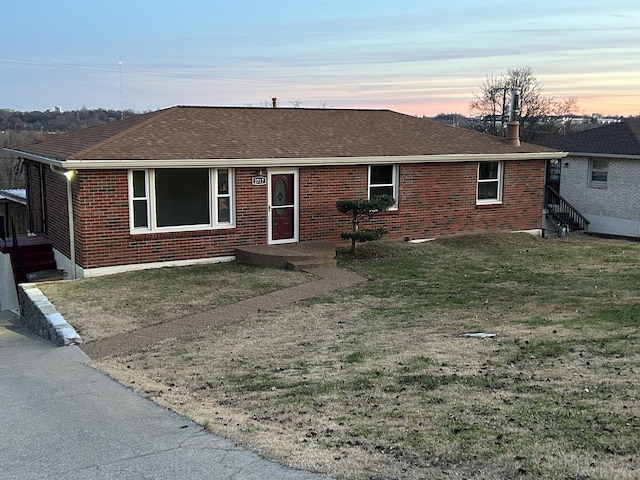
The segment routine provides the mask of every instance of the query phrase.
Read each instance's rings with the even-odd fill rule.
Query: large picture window
[[[483,204],[500,203],[502,200],[502,178],[503,162],[480,162],[478,165],[477,190],[477,204]]]
[[[131,221],[132,231],[171,231],[232,226],[232,171],[228,169],[209,169],[205,168],[179,169],[164,169],[132,170],[129,175]]]
[[[398,180],[397,165],[371,165],[369,168],[369,198],[382,195],[388,195],[393,197],[396,201],[396,208],[398,203]]]
[[[191,225],[210,225],[210,218],[209,169],[159,169],[155,172],[155,188],[156,224],[158,228]]]

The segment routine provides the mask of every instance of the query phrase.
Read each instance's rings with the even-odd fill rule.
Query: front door
[[[298,215],[297,200],[298,196],[297,187],[297,171],[287,170],[289,171],[269,171],[269,244],[297,242],[298,236]]]

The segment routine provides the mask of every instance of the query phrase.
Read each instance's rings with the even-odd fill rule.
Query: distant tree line
[[[512,112],[520,125],[519,134],[522,141],[533,143],[544,142],[550,138],[601,126],[604,122],[603,116],[596,113],[589,115],[582,114],[577,99],[572,97],[559,99],[544,95],[541,81],[536,76],[532,67],[510,68],[500,75],[489,74],[479,88],[469,106],[472,117],[467,117],[458,113],[440,113],[431,119],[450,126],[466,128],[501,137],[506,136],[506,127]],[[605,121],[623,121],[623,116],[612,116]],[[512,105],[512,92],[517,92],[519,101]]]
[[[71,131],[130,117],[136,114],[132,111],[124,111],[104,109],[84,109],[78,110],[63,111],[59,110],[39,111],[18,111],[7,109],[0,109],[0,189],[24,188],[24,178],[22,164],[20,160],[10,155],[3,150],[6,147],[13,147],[33,142],[39,135],[51,133],[61,133]]]
[[[88,109],[84,108],[80,110],[61,111],[60,109],[43,111],[18,111],[7,109],[0,109],[0,131],[28,131],[46,133],[57,132],[66,132],[101,124],[136,115],[132,110],[125,111],[104,109]]]

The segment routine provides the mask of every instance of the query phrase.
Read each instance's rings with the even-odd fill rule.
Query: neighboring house
[[[546,161],[564,157],[563,153],[548,148],[514,142],[390,111],[280,108],[174,107],[66,134],[49,136],[45,141],[6,150],[25,161],[31,231],[53,241],[59,267],[70,271],[70,264],[77,264],[77,276],[91,276],[130,268],[233,259],[237,247],[323,240],[341,244],[340,233],[351,229],[350,219],[337,211],[336,200],[365,198],[378,194],[391,194],[397,206],[375,218],[374,224],[389,229],[389,239],[415,239],[494,231],[541,231]]]
[[[12,239],[16,236],[23,236],[27,234],[27,202],[25,189],[4,189],[0,191],[0,310],[15,310],[19,307],[14,282],[14,271],[11,259],[11,252],[13,244]]]
[[[550,140],[544,145],[568,152],[568,157],[554,165],[556,189],[577,210],[590,221],[586,231],[593,233],[632,237],[640,237],[640,119],[630,119],[620,123],[612,123],[601,127],[579,132]]]
[[[5,190],[0,190],[0,239],[5,240],[11,237],[15,230],[15,234],[22,236],[27,234],[27,202],[25,189],[7,189]]]

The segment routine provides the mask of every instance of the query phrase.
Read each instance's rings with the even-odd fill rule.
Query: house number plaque
[[[267,181],[267,178],[263,176],[259,176],[257,177],[253,177],[252,180],[252,185],[256,186],[259,185],[266,185]]]

